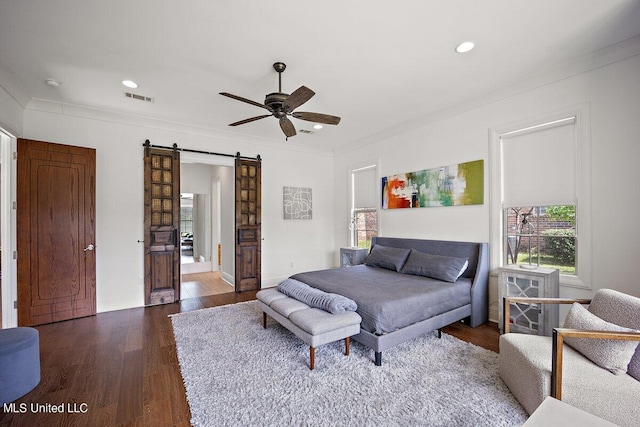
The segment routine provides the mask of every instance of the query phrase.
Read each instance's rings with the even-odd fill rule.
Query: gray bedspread
[[[357,312],[362,318],[361,329],[377,334],[384,334],[471,303],[470,297],[471,279],[460,278],[454,283],[449,283],[424,277],[403,274],[380,268],[360,265],[356,266],[300,273],[290,277],[324,291],[342,295],[355,301],[358,307]]]

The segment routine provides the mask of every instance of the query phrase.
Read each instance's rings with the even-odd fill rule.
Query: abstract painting
[[[385,177],[382,178],[382,209],[390,209],[484,204],[484,160],[474,161]]]
[[[283,187],[283,214],[285,220],[312,220],[312,188],[292,187]]]

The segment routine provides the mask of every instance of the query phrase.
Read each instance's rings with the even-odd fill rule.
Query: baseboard
[[[121,310],[135,308],[144,307],[144,299],[127,299],[125,300],[111,301],[101,302],[97,302],[97,313],[101,313]]]
[[[235,286],[235,277],[223,271],[221,271],[221,279],[233,286]]]

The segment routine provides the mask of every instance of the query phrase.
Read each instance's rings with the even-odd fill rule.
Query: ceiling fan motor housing
[[[283,104],[285,100],[289,95],[285,93],[277,92],[266,95],[264,104],[269,110],[273,112],[275,117],[280,118],[285,116],[287,114],[283,110]]]

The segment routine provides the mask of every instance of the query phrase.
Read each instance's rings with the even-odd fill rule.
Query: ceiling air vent
[[[310,130],[304,129],[299,129],[298,132],[300,133],[309,134],[313,134],[314,132]]]
[[[125,96],[133,99],[148,102],[153,103],[154,99],[150,97],[148,97],[141,95],[128,92],[125,92]]]

